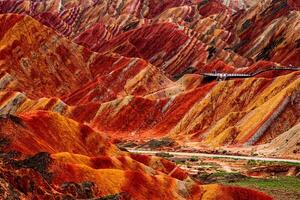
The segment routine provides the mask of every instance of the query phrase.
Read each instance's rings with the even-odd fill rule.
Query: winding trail
[[[274,162],[286,162],[300,164],[300,160],[287,159],[273,158],[260,157],[246,156],[225,155],[219,154],[215,154],[197,153],[179,152],[174,152],[158,151],[140,150],[131,149],[127,149],[129,152],[134,153],[145,154],[150,155],[154,155],[157,153],[167,153],[176,156],[181,156],[194,157],[192,156],[200,157],[219,158],[228,158],[246,160],[267,161]]]

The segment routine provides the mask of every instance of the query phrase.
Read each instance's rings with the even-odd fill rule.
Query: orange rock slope
[[[0,142],[1,146],[0,168],[2,176],[0,180],[1,194],[1,198],[32,199],[89,199],[98,197],[130,199],[218,199],[222,196],[226,199],[249,199],[253,197],[257,199],[270,199],[267,195],[247,189],[236,188],[214,185],[201,185],[188,179],[186,173],[168,161],[158,158],[146,156],[131,155],[127,152],[123,152],[107,141],[106,137],[86,126],[55,113],[43,111],[36,111],[17,116],[7,115],[2,115],[0,119]]]

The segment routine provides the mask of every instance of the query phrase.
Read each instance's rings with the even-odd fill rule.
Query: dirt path
[[[131,149],[127,149],[129,152],[134,153],[146,154],[150,155],[154,155],[157,153],[167,153],[176,156],[186,156],[191,157],[195,156],[200,157],[221,158],[230,158],[234,159],[251,160],[262,161],[281,162],[287,162],[300,164],[300,160],[285,159],[275,158],[258,157],[248,156],[239,156],[231,155],[213,154],[197,153],[179,152],[174,152],[158,151],[140,150]]]

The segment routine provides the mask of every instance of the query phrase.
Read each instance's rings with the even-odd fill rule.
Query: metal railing
[[[294,67],[290,66],[292,67],[285,67],[287,68],[281,67],[283,68],[278,67],[274,68],[270,68],[262,70],[257,71],[252,73],[226,73],[222,72],[222,73],[217,72],[207,73],[200,73],[200,75],[204,75],[202,76],[213,78],[219,80],[223,80],[235,78],[245,78],[254,77],[262,73],[269,71],[300,71],[300,67]]]

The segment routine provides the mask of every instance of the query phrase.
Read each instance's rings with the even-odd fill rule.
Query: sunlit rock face
[[[258,146],[257,150],[266,154],[294,158],[299,158],[298,142],[300,115],[300,26],[299,2],[295,0],[274,1],[168,0],[77,1],[73,0],[29,1],[6,0],[0,2],[0,170],[5,175],[0,177],[1,198],[38,199],[65,198],[82,199],[108,197],[122,199],[221,199],[271,199],[261,193],[240,188],[211,185],[205,186],[190,180],[187,173],[164,159],[149,156],[135,155],[119,150],[111,141],[133,141],[139,144],[152,139],[170,138],[178,144],[209,149],[224,147],[231,149]],[[218,81],[214,78],[202,75],[213,72],[250,75],[246,78],[229,78]],[[285,138],[290,138],[284,148],[277,149],[285,143]]]

